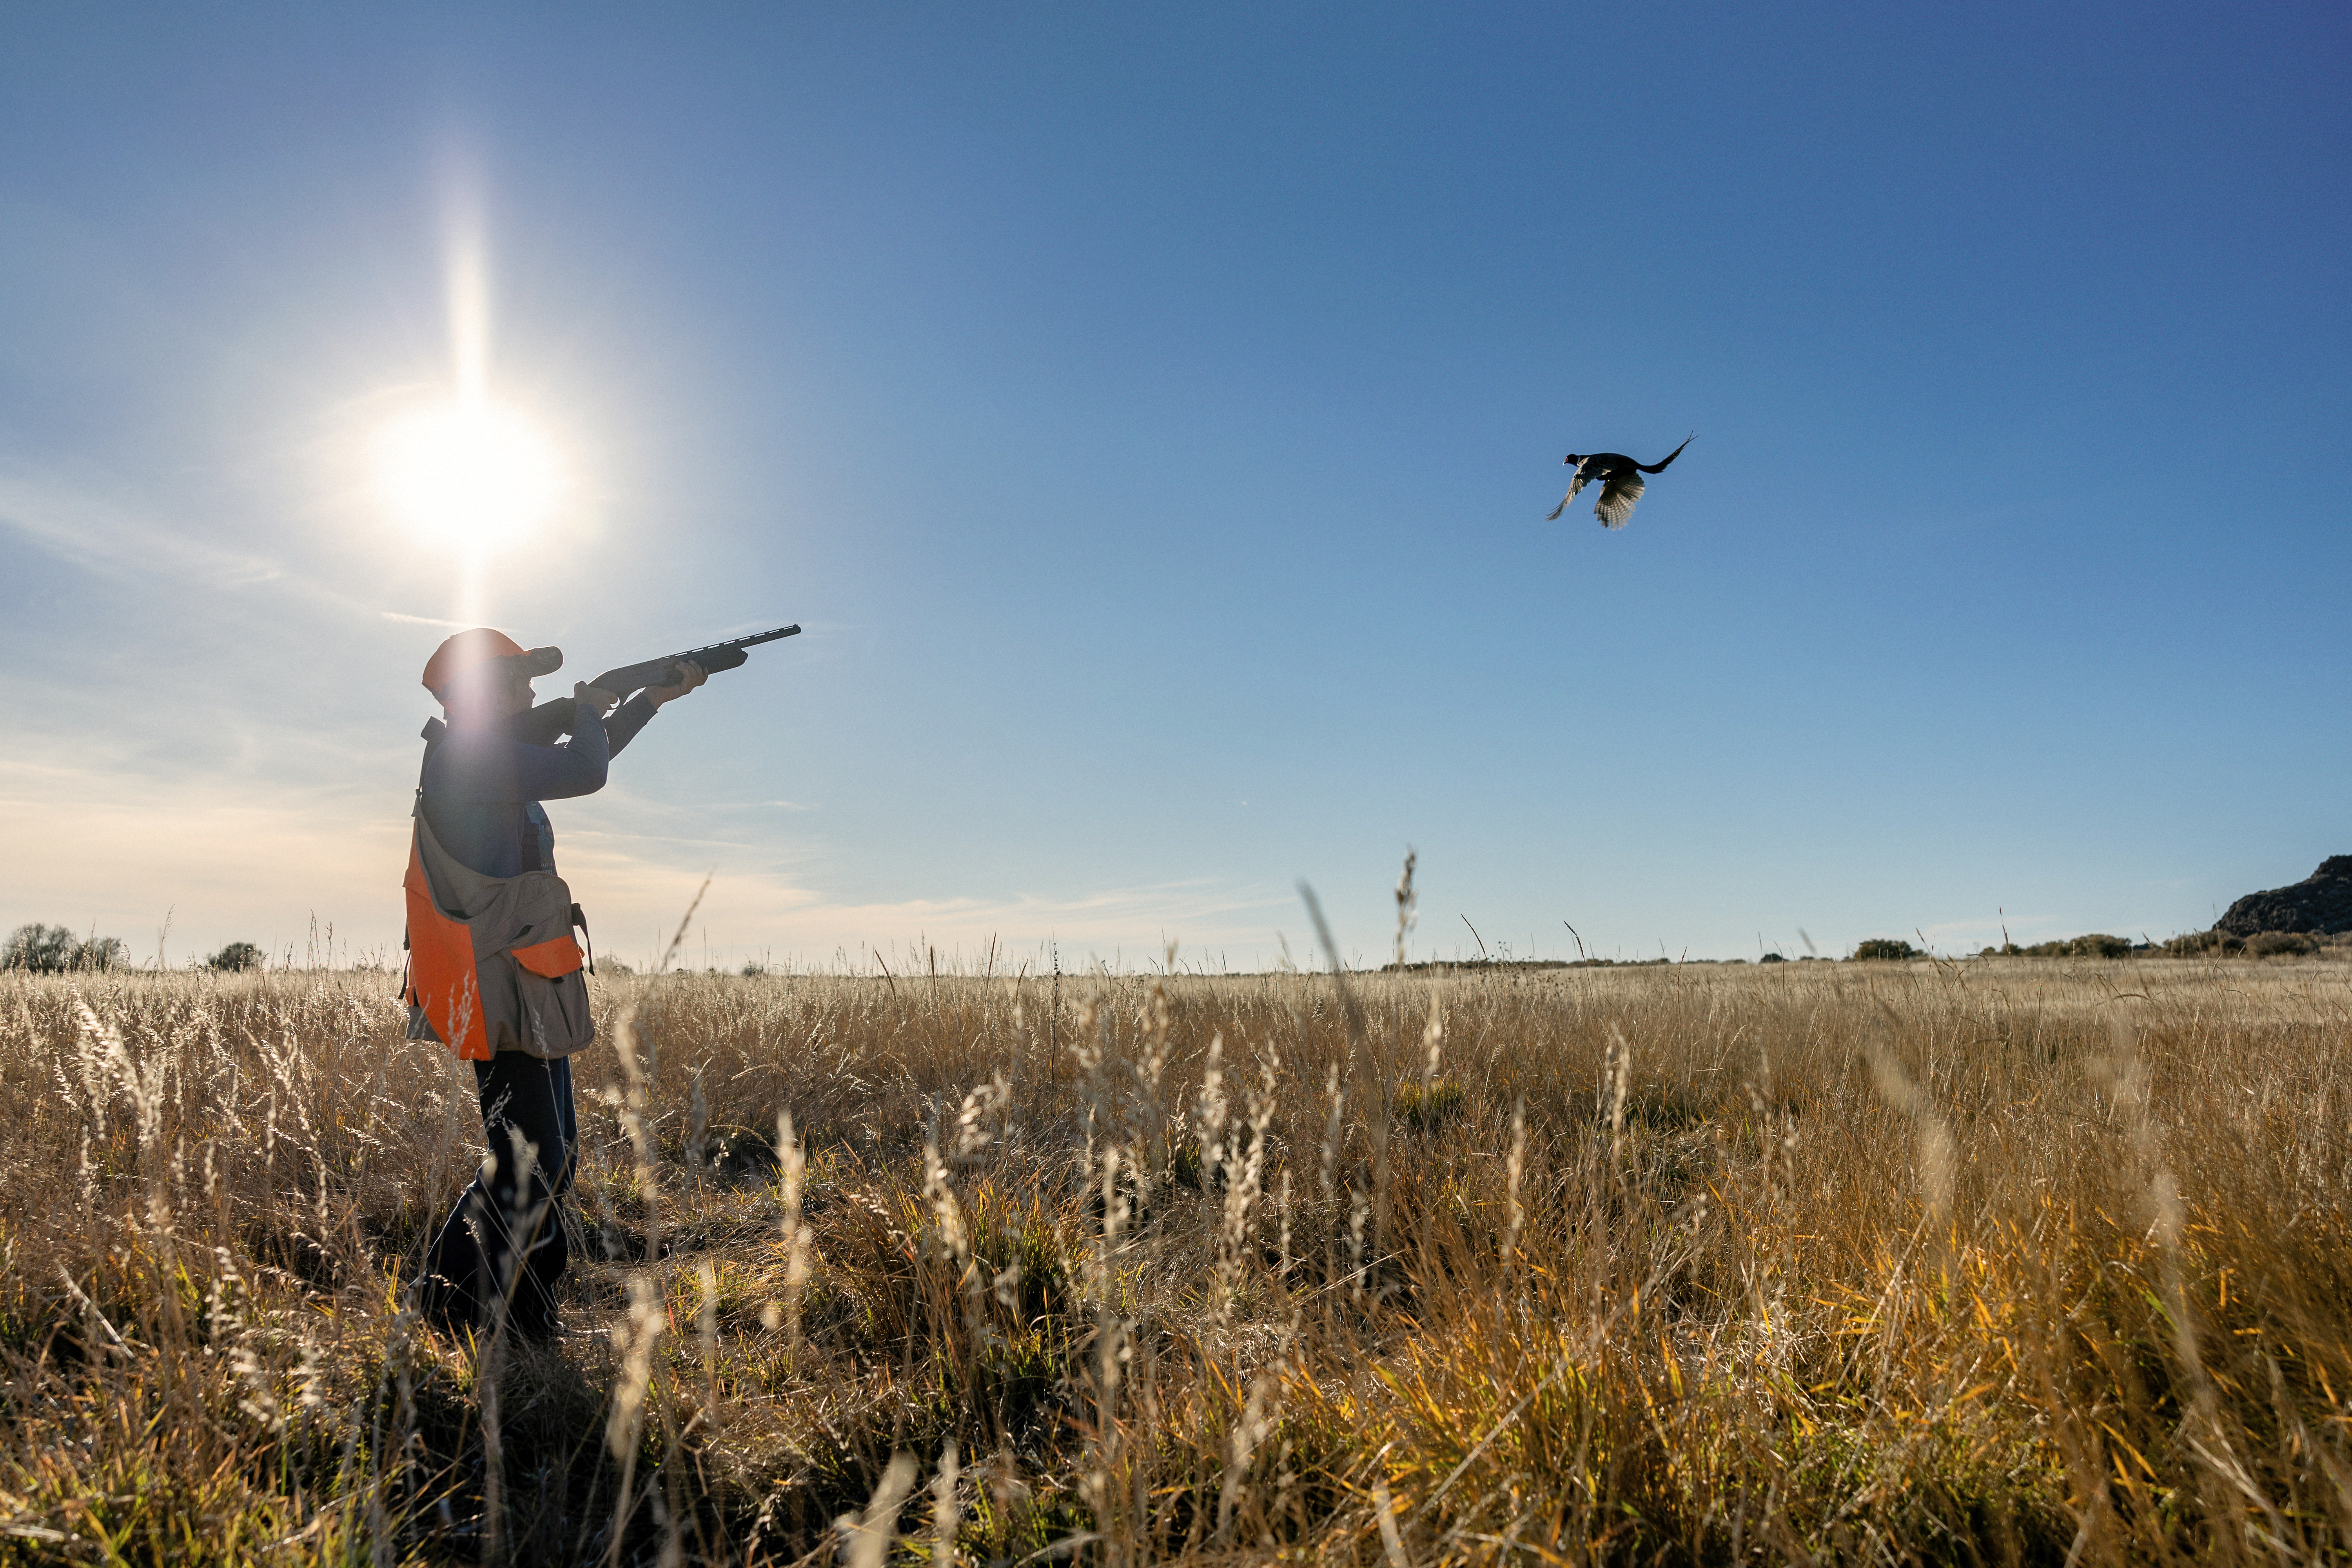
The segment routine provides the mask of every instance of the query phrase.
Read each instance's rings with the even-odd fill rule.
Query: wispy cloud
[[[15,465],[0,465],[0,522],[45,552],[84,568],[110,575],[170,576],[201,588],[220,589],[272,582],[286,575],[280,563],[257,553],[218,547],[195,536],[190,527],[113,499],[95,486],[37,473]]]
[[[67,477],[0,455],[0,527],[46,554],[105,577],[170,584],[175,594],[253,590],[297,596],[315,610],[337,616],[372,616],[392,623],[464,630],[467,623],[381,608],[340,591],[284,558],[215,543],[204,519],[173,514],[166,505],[130,499],[138,487],[128,481]]]

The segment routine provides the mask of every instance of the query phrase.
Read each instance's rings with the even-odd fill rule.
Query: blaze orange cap
[[[421,684],[436,694],[446,689],[457,675],[466,670],[496,658],[523,659],[525,670],[533,677],[550,674],[562,666],[562,650],[552,647],[526,649],[506,635],[492,628],[481,627],[457,633],[442,641],[425,667]]]

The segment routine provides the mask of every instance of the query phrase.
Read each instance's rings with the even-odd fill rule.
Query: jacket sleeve
[[[554,746],[531,745],[496,733],[454,733],[443,744],[430,769],[429,790],[457,803],[473,803],[561,799],[590,795],[606,783],[610,749],[604,723],[583,710],[569,742]]]
[[[608,756],[617,756],[642,730],[658,711],[657,706],[640,692],[620,707],[604,724],[609,742]]]

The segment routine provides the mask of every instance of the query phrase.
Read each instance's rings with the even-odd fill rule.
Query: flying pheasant
[[[1547,520],[1556,520],[1588,483],[1598,482],[1603,486],[1596,502],[1595,516],[1607,529],[1622,528],[1646,486],[1641,475],[1662,473],[1688,444],[1688,438],[1655,465],[1643,465],[1620,453],[1570,454],[1563,460],[1575,468],[1570,488]]]

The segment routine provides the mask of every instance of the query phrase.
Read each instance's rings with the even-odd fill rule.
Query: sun
[[[409,415],[382,428],[374,442],[374,470],[378,498],[393,517],[412,531],[476,548],[515,542],[546,519],[562,492],[561,468],[553,446],[527,418],[495,404],[468,398]]]

